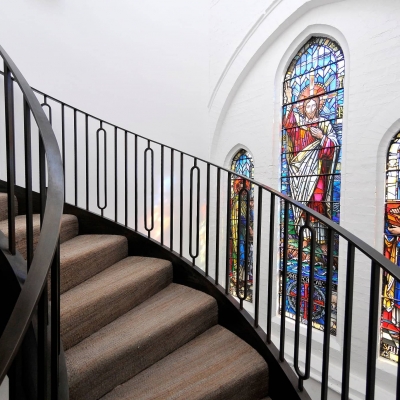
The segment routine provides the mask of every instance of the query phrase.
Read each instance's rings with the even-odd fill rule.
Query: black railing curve
[[[58,246],[61,217],[63,212],[64,194],[64,182],[63,167],[60,152],[56,138],[48,118],[33,91],[17,67],[4,49],[0,45],[0,55],[4,62],[5,103],[6,111],[7,165],[9,240],[9,250],[11,254],[16,254],[15,239],[14,190],[15,180],[14,117],[13,80],[17,83],[23,95],[25,151],[26,210],[27,227],[26,231],[27,243],[27,277],[7,324],[0,338],[0,383],[4,379],[16,356],[32,319],[36,307],[38,306],[38,346],[44,350],[47,346],[47,293],[44,289],[47,283],[47,277],[51,267],[52,273],[52,283],[58,276],[59,257]],[[32,212],[32,183],[31,124],[30,117],[32,113],[39,130],[41,153],[38,157],[47,160],[47,177],[43,174],[39,177],[45,189],[42,194],[43,203],[42,208],[40,238],[33,253]],[[58,371],[59,341],[59,307],[57,285],[52,284],[52,290],[53,302],[51,313],[52,328],[51,337],[51,353],[50,362],[52,371]],[[38,398],[46,398],[49,392],[45,351],[38,355],[39,360],[38,371]],[[58,376],[51,375],[52,399],[57,391]],[[45,100],[44,105],[49,107]]]
[[[335,235],[347,242],[345,299],[343,323],[344,327],[341,389],[342,399],[349,399],[350,383],[354,275],[356,249],[370,260],[370,298],[368,340],[366,362],[365,393],[367,399],[374,399],[378,336],[380,286],[378,282],[382,271],[400,281],[400,269],[377,250],[328,218],[299,202],[266,185],[198,157],[134,133],[89,114],[33,88],[46,105],[50,101],[60,105],[63,164],[71,157],[75,164],[74,205],[96,212],[153,239],[196,265],[203,263],[205,276],[209,277],[227,295],[233,294],[240,302],[240,310],[251,295],[248,287],[250,283],[249,270],[251,257],[249,243],[255,243],[254,304],[254,327],[259,328],[261,294],[266,290],[266,343],[276,348],[276,356],[283,364],[287,355],[287,331],[286,304],[291,294],[287,292],[286,284],[282,284],[279,297],[280,319],[278,338],[273,345],[273,300],[279,284],[274,283],[277,267],[277,225],[281,224],[280,236],[281,256],[281,282],[288,282],[288,252],[291,226],[288,221],[292,209],[297,208],[305,218],[299,229],[297,264],[302,263],[303,243],[301,239],[306,233],[310,238],[310,290],[307,296],[308,322],[304,339],[305,362],[300,362],[300,312],[295,317],[293,358],[300,394],[303,390],[303,382],[310,378],[311,353],[313,344],[312,313],[314,302],[314,261],[316,254],[316,221],[326,229],[326,295],[322,349],[321,399],[327,399],[330,355],[330,332],[332,283],[334,239]],[[243,208],[243,220],[238,219],[238,230],[244,230],[243,239],[233,237],[230,219],[233,204],[230,197],[233,176],[240,178],[239,197],[239,209]],[[104,140],[104,147],[109,146],[109,150],[104,149],[104,162],[110,156],[111,160],[104,169],[104,186],[105,204],[100,203],[99,158],[98,135],[100,131],[113,135],[113,140]],[[90,140],[97,144],[97,163],[94,167],[97,187],[91,192],[89,152]],[[244,273],[232,272],[231,249],[237,253],[237,266],[242,252]],[[76,172],[79,161],[86,170],[86,174],[79,177],[87,180],[78,194]],[[73,128],[74,154],[70,157],[66,143],[68,125]],[[86,150],[77,154],[78,133],[80,129],[84,132]],[[267,285],[260,287],[260,277],[263,271],[262,262],[267,270]],[[253,218],[249,217],[249,203],[254,193],[256,201]],[[109,214],[108,209],[114,206],[107,199],[107,193],[114,189],[115,207]],[[297,272],[297,293],[301,292],[301,267]],[[66,113],[67,108],[73,111],[73,121],[68,124]],[[77,127],[77,114],[83,115],[84,126]],[[257,224],[257,229],[249,229],[251,219]],[[299,310],[300,300],[298,295],[294,303]],[[156,216],[159,211],[162,218],[158,226]],[[267,256],[262,257],[264,249],[268,250]],[[400,397],[400,383],[396,387]],[[97,201],[88,201],[97,195]],[[107,185],[109,178],[115,183]],[[122,189],[124,196],[117,196]],[[204,232],[200,233],[203,220]],[[53,122],[56,113],[52,109]],[[123,143],[124,151],[118,149]],[[155,193],[160,188],[160,197]],[[82,163],[82,155],[86,156]]]

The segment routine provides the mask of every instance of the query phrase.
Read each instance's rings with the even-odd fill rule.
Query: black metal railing
[[[202,269],[227,295],[236,297],[242,310],[248,309],[253,316],[254,328],[262,326],[266,333],[267,344],[278,348],[281,363],[292,356],[300,393],[304,383],[311,375],[315,331],[312,327],[314,303],[314,274],[316,255],[316,229],[324,230],[326,249],[323,263],[326,273],[324,316],[324,329],[321,348],[317,349],[322,355],[322,364],[313,368],[322,372],[314,378],[321,380],[321,399],[327,399],[331,348],[330,341],[332,278],[334,269],[339,268],[346,272],[343,281],[344,318],[343,322],[341,397],[348,400],[351,371],[354,275],[357,268],[367,269],[370,276],[366,286],[370,285],[369,310],[365,310],[365,318],[368,322],[368,337],[364,355],[366,368],[364,379],[366,399],[374,399],[378,342],[380,286],[379,280],[382,273],[388,273],[400,280],[399,269],[375,249],[329,219],[304,205],[261,183],[236,174],[232,171],[166,145],[135,134],[75,108],[39,91],[35,90],[51,111],[54,131],[59,132],[66,178],[66,201],[76,206],[92,211],[156,240],[161,244]],[[302,321],[301,312],[296,313],[294,324],[286,318],[288,266],[290,230],[290,216],[295,208],[302,212],[304,224],[298,228],[298,239],[297,270],[296,292],[301,293],[304,276],[303,241],[306,229],[309,238],[308,277],[309,290],[305,299],[296,298],[296,310],[305,302],[308,318]],[[244,209],[244,218],[238,220],[239,230],[244,228],[245,232],[241,249],[239,239],[235,242],[230,219],[233,205],[230,199],[232,175],[243,180],[239,196],[239,210]],[[255,201],[252,232],[254,267],[252,304],[246,300],[249,283],[249,200]],[[240,277],[236,268],[236,280],[229,259],[235,249],[238,257],[244,252],[245,273]],[[340,240],[340,260],[334,262],[334,240]],[[286,347],[289,337],[294,350],[291,356]],[[306,332],[301,334],[301,325],[306,322]]]
[[[0,338],[0,384],[9,375],[10,400],[21,398],[21,371],[17,371],[19,367],[18,360],[26,333],[35,319],[34,328],[36,333],[37,353],[36,357],[37,365],[32,365],[30,369],[37,372],[37,383],[24,390],[36,391],[37,399],[58,398],[58,376],[60,347],[59,336],[59,232],[64,200],[64,181],[61,157],[57,141],[49,121],[33,91],[10,57],[0,45],[0,55],[4,62],[4,92],[5,130],[0,128],[1,138],[6,148],[6,158],[2,162],[2,170],[6,170],[6,177],[0,177],[7,182],[8,210],[8,246],[1,249],[5,257],[1,267],[15,269],[22,259],[18,243],[26,241],[26,277],[4,330]],[[20,208],[25,209],[26,219],[23,233],[20,226],[16,235],[16,210],[14,202],[16,179],[24,186],[25,204],[20,204]],[[34,210],[33,191],[40,192],[40,234],[38,241],[34,234],[33,214]],[[47,277],[51,269],[51,292],[52,302],[50,318],[48,313],[49,305],[47,290]]]
[[[98,214],[159,242],[163,246],[198,267],[230,298],[237,301],[240,309],[251,314],[254,327],[265,330],[267,343],[282,364],[292,360],[300,394],[304,391],[304,383],[312,376],[321,382],[321,399],[327,399],[328,393],[329,369],[331,365],[331,304],[333,271],[338,268],[344,271],[342,285],[343,318],[338,321],[342,333],[340,358],[342,399],[349,399],[353,357],[358,363],[365,362],[365,397],[372,400],[375,396],[379,323],[380,277],[382,273],[387,273],[400,280],[399,269],[375,249],[326,217],[272,188],[222,167],[116,126],[34,89],[48,114],[62,150],[62,163],[65,174],[65,202]],[[363,310],[366,323],[366,348],[353,350],[354,288],[355,276],[361,273],[370,293]],[[325,330],[321,333],[312,328],[313,320],[316,259],[323,264],[325,273],[325,302],[322,306]],[[305,297],[295,296],[294,304],[297,311],[303,306],[305,318],[298,311],[293,322],[286,317],[287,302],[291,295],[287,290],[289,260],[297,265],[295,293],[302,293],[302,280],[307,279],[309,289]],[[241,181],[238,206],[231,201],[233,175]],[[294,208],[300,211],[303,222],[294,235],[291,220]],[[232,269],[231,256],[234,250],[238,261],[243,256],[244,274]],[[316,237],[323,230],[325,249],[323,257],[316,254]],[[238,228],[233,229],[231,219],[233,207],[239,208]],[[254,225],[250,227],[250,200],[254,202],[253,217]],[[288,253],[295,237],[297,241],[297,254]],[[321,364],[313,365],[312,354],[320,354]],[[253,280],[249,278],[250,259],[254,260]],[[340,241],[340,255],[334,255],[335,241]],[[307,236],[308,256],[304,258],[304,240]],[[254,246],[252,256],[249,250],[250,236]],[[242,239],[238,238],[239,229],[245,232]],[[251,303],[248,294],[249,286],[252,291]],[[400,397],[400,384],[397,385],[397,396]],[[319,334],[320,342],[312,340]]]

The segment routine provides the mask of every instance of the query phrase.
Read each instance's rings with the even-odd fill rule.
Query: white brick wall
[[[252,18],[254,23],[271,2],[246,2],[228,11],[227,1],[221,0],[211,8],[211,39],[210,70],[212,92],[210,96],[210,128],[212,161],[219,164],[228,163],[227,156],[236,145],[244,144],[255,157],[255,179],[279,189],[280,147],[280,104],[282,96],[281,81],[288,64],[300,45],[312,35],[326,35],[335,39],[344,49],[346,60],[345,97],[345,115],[343,127],[343,156],[341,224],[362,239],[381,251],[383,247],[383,226],[384,166],[385,154],[391,135],[399,129],[400,105],[400,2],[393,0],[376,1],[352,0],[329,2],[301,2],[287,0],[281,1],[254,31],[246,43],[238,50]],[[353,320],[354,336],[352,398],[363,398],[364,385],[367,315],[369,292],[369,265],[358,255],[356,265],[355,314]],[[339,383],[342,339],[345,269],[342,265],[339,273],[338,334],[333,340],[331,375],[332,388],[336,390]],[[394,398],[393,366],[384,360],[378,359],[377,398]],[[320,362],[317,352],[313,363],[314,373],[319,372]],[[319,398],[314,389],[310,388],[315,398]],[[319,349],[317,332],[315,349]],[[345,246],[340,251],[343,256]],[[242,20],[240,24],[232,21]]]

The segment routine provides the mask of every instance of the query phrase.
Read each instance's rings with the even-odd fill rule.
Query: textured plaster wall
[[[255,179],[279,190],[281,116],[282,78],[290,60],[301,45],[312,35],[326,35],[336,40],[343,48],[346,57],[345,110],[343,129],[343,154],[341,224],[365,241],[381,251],[383,244],[382,231],[383,227],[384,165],[385,154],[391,136],[399,129],[400,81],[398,74],[400,67],[400,3],[394,0],[374,1],[347,0],[326,2],[289,0],[270,2],[252,2],[252,13],[238,8],[230,11],[236,15],[228,17],[228,0],[221,0],[212,5],[210,30],[213,49],[210,62],[211,90],[209,101],[212,162],[228,165],[232,149],[244,146],[253,154],[255,163]],[[355,305],[353,321],[353,338],[351,398],[363,398],[366,360],[367,312],[369,296],[369,264],[361,255],[357,255],[356,270]],[[338,311],[338,335],[332,339],[330,385],[333,391],[339,391],[342,355],[345,272],[343,261],[346,245],[342,243],[339,276]],[[394,398],[394,366],[382,359],[378,359],[377,398]],[[313,377],[318,381],[321,367],[322,334],[314,332]],[[314,398],[319,398],[316,383],[308,386]],[[247,21],[236,25],[231,22],[239,18],[236,11]],[[292,360],[292,351],[289,344],[288,361]]]

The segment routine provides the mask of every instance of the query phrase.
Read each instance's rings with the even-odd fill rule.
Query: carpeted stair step
[[[170,261],[160,259],[141,257],[127,257],[79,285],[64,293],[61,297],[61,335],[65,351],[73,346],[157,293],[172,283],[172,265]]]
[[[64,243],[60,247],[60,292],[63,293],[72,288],[78,285],[121,260],[128,256],[128,245],[126,237],[117,235],[80,235]]]
[[[7,201],[8,197],[7,193],[0,193],[0,221],[6,220],[8,217],[8,205]],[[14,196],[15,215],[18,215],[18,202],[16,197]]]
[[[88,400],[97,399],[158,361],[216,324],[218,311],[215,299],[203,293],[187,287],[175,284],[170,285],[149,299],[101,329],[66,352],[66,358],[69,380],[70,400],[83,399]]]
[[[61,219],[60,240],[61,243],[68,241],[78,235],[79,226],[77,217],[73,215],[64,214]],[[21,253],[24,258],[26,258],[27,245],[26,242],[26,215],[20,215],[15,217],[15,227],[16,245],[16,249]],[[40,234],[40,214],[34,214],[32,219],[33,221],[33,245],[35,249],[39,240]],[[0,230],[8,237],[8,220],[4,220],[0,222]]]
[[[249,400],[266,398],[268,391],[268,367],[263,358],[249,345],[232,333],[221,326],[217,325],[196,338],[123,384],[117,387],[102,398],[102,400],[129,400],[137,399],[146,400],[155,399],[194,400],[198,399],[221,400]]]

